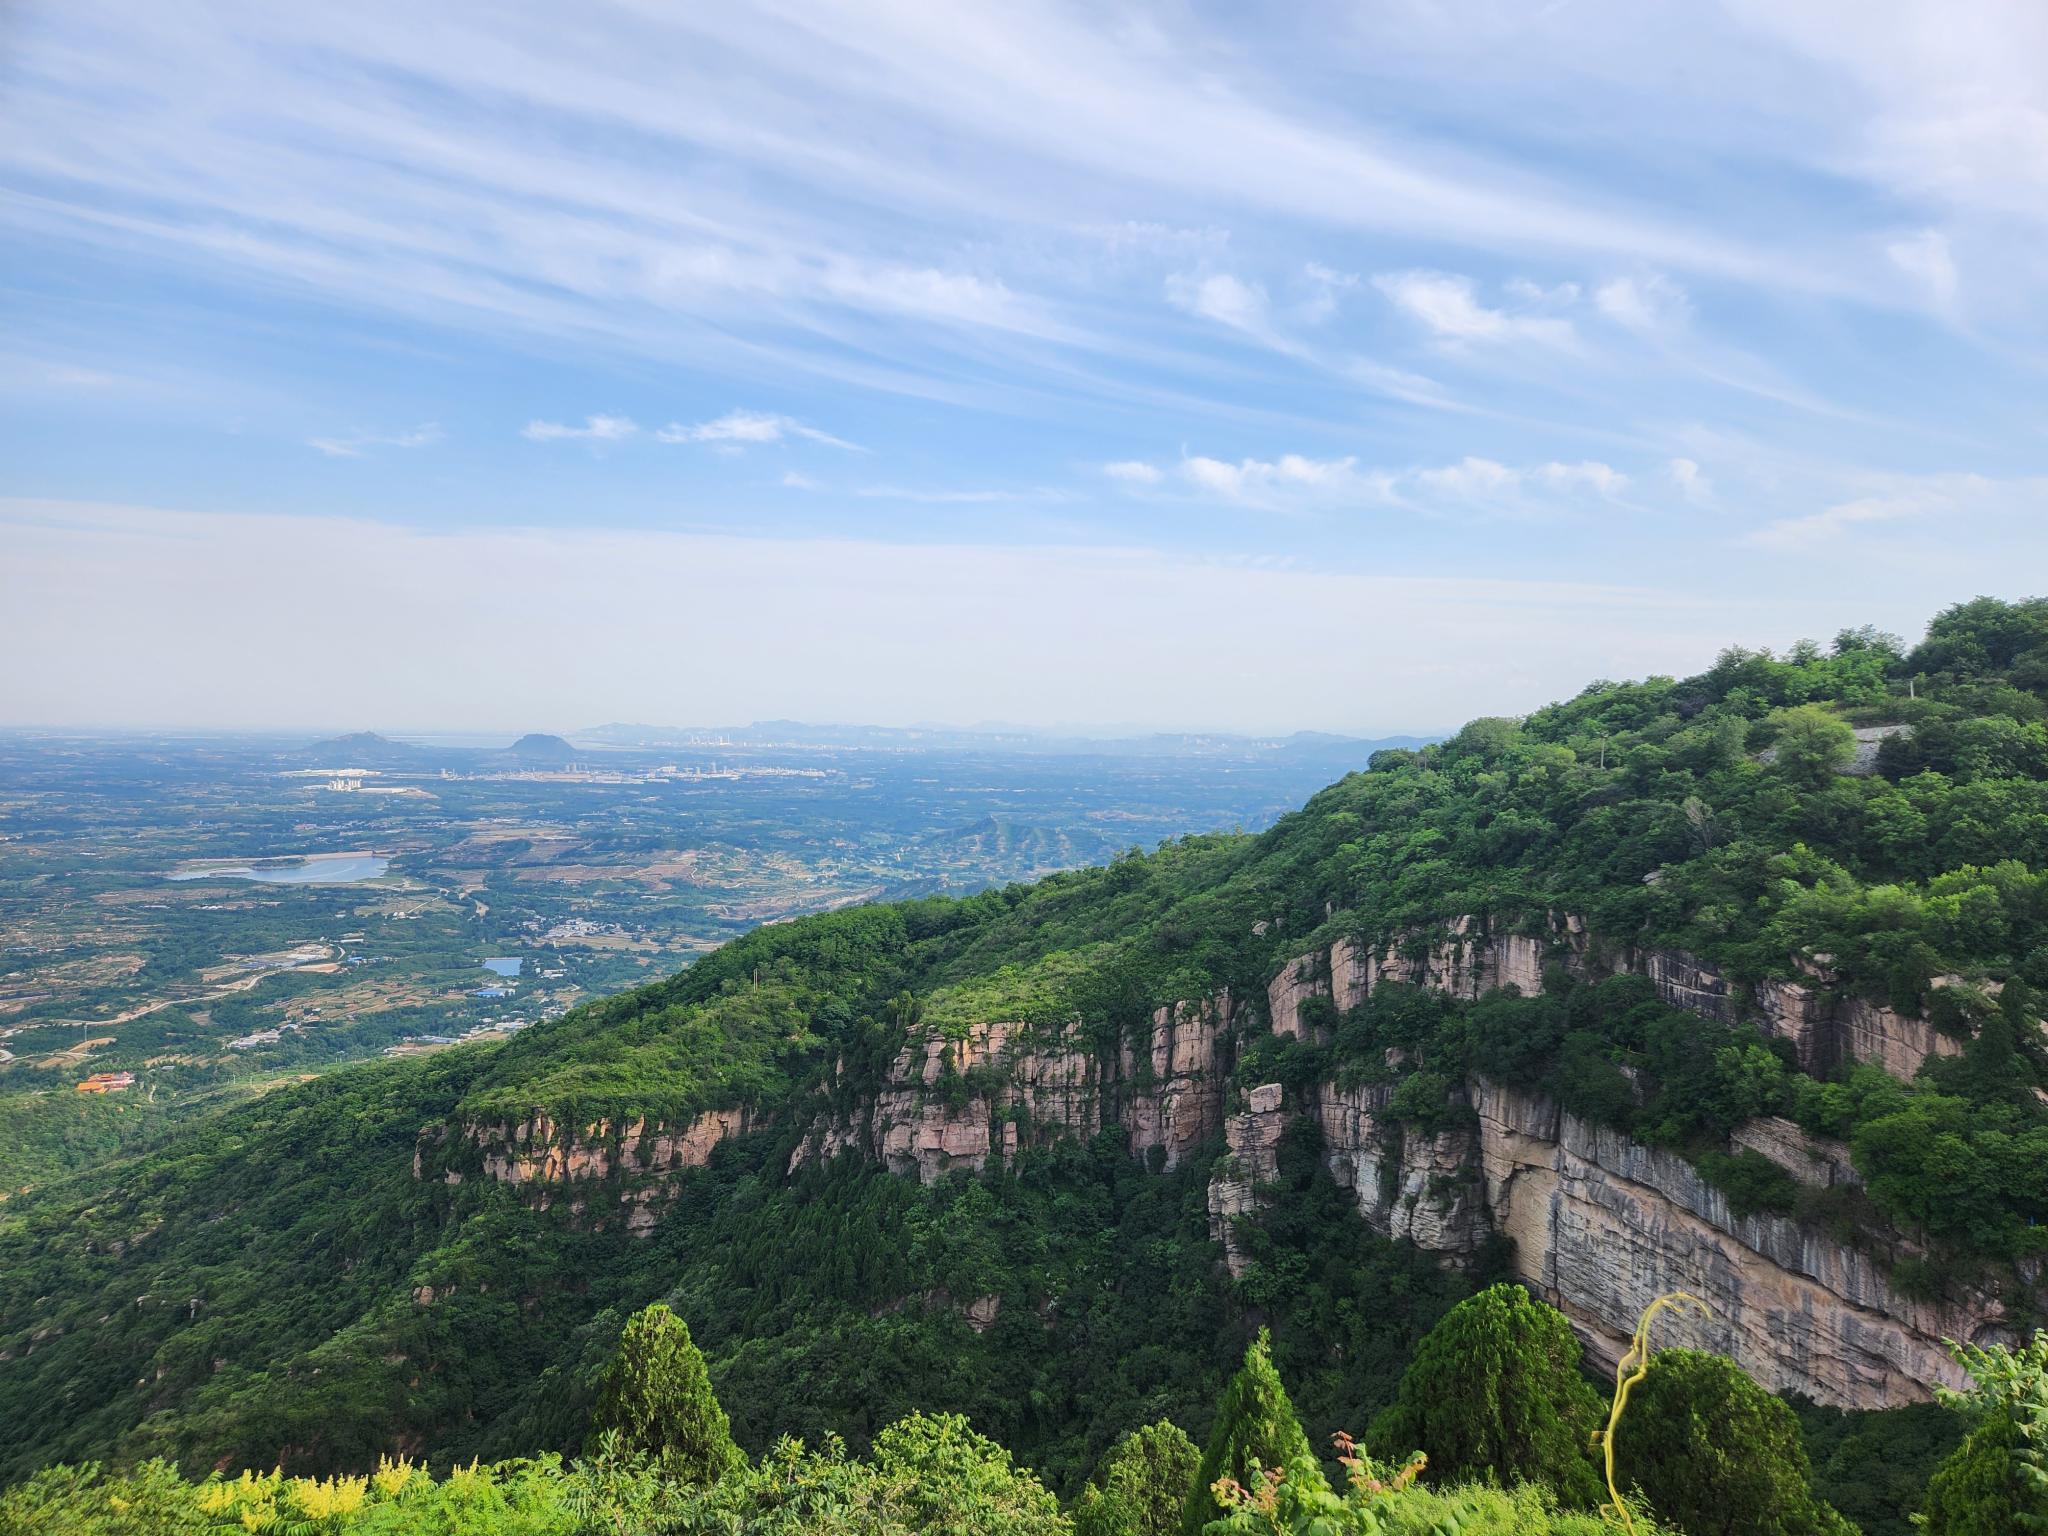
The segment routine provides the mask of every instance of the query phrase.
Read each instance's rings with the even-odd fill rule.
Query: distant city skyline
[[[217,0],[168,11],[95,0],[25,0],[0,19],[0,638],[11,654],[0,725],[513,732],[613,720],[1058,721],[1064,728],[1434,734],[1477,714],[1522,713],[1598,678],[1700,670],[1725,643],[1781,646],[1868,621],[1914,638],[1934,611],[1978,594],[2028,596],[2048,569],[2048,74],[2048,10],[2016,0],[1380,5],[927,6],[892,0],[651,7],[631,4],[306,8]]]

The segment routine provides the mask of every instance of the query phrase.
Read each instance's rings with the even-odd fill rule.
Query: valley
[[[354,1059],[443,1049],[454,1040],[501,1039],[577,1005],[670,972],[752,926],[849,904],[1030,878],[1192,830],[1263,825],[1328,776],[1330,760],[1363,760],[1376,743],[1050,742],[959,733],[942,739],[790,727],[760,734],[655,732],[653,742],[529,738],[511,750],[469,743],[407,744],[365,734],[329,742],[227,737],[0,737],[0,1191],[13,1191],[148,1136],[178,1117]],[[75,1086],[93,1072],[133,1074],[118,1092],[80,1097]],[[515,976],[483,969],[490,957],[518,957]]]
[[[1933,1398],[1965,1380],[1944,1342],[2018,1343],[2044,1309],[2038,1271],[2047,1134],[2048,609],[1983,602],[1944,613],[1914,649],[1863,631],[1783,657],[1732,649],[1700,677],[1602,685],[1518,720],[1478,720],[1438,745],[1387,748],[1261,833],[1196,833],[1031,883],[854,906],[751,929],[662,981],[583,1003],[504,1039],[338,1071],[208,1119],[151,1151],[11,1202],[0,1230],[0,1389],[15,1468],[99,1454],[330,1470],[396,1450],[457,1458],[578,1445],[619,1320],[654,1298],[689,1318],[742,1447],[833,1432],[858,1447],[910,1408],[958,1410],[1069,1492],[1120,1432],[1161,1413],[1199,1434],[1230,1365],[1260,1324],[1317,1441],[1389,1409],[1403,1365],[1449,1308],[1500,1279],[1558,1308],[1592,1364],[1612,1364],[1644,1307],[1671,1290],[1705,1303],[1671,1341],[1714,1352],[1797,1406],[1816,1445],[1884,1446],[1921,1482],[1954,1441]],[[1817,1485],[1876,1533],[1905,1529],[1858,1479]],[[1854,731],[1900,725],[1866,763]]]

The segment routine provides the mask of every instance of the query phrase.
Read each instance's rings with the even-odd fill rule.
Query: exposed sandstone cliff
[[[543,1112],[517,1124],[465,1122],[455,1136],[482,1151],[482,1176],[511,1184],[566,1184],[574,1181],[661,1173],[704,1166],[718,1143],[753,1126],[751,1111],[738,1107],[705,1111],[676,1127],[637,1118],[620,1126],[603,1118],[581,1127],[562,1127]],[[424,1136],[413,1165],[420,1176],[428,1141]]]
[[[425,1128],[416,1144],[412,1168],[416,1179],[437,1175],[451,1185],[463,1182],[462,1166],[480,1165],[481,1178],[529,1188],[535,1202],[546,1207],[560,1193],[582,1183],[618,1179],[625,1184],[618,1197],[629,1230],[639,1236],[651,1231],[675,1187],[667,1175],[705,1166],[718,1143],[762,1124],[747,1107],[707,1110],[675,1126],[638,1118],[622,1124],[603,1118],[581,1126],[561,1126],[543,1112],[518,1123],[474,1121]]]
[[[1053,1039],[1002,1021],[974,1026],[959,1039],[931,1032],[908,1042],[878,1090],[844,1113],[820,1117],[792,1153],[790,1170],[849,1151],[863,1152],[894,1172],[931,1182],[957,1169],[977,1170],[1009,1161],[1022,1145],[1043,1144],[1060,1136],[1091,1137],[1107,1126],[1122,1126],[1136,1156],[1158,1151],[1166,1167],[1175,1167],[1220,1129],[1232,1009],[1227,990],[1207,999],[1156,1009],[1143,1047],[1126,1043],[1112,1059],[1100,1056],[1078,1041]]]
[[[1473,1089],[1487,1210],[1514,1245],[1520,1276],[1570,1316],[1595,1357],[1610,1365],[1620,1356],[1635,1318],[1659,1293],[1684,1289],[1709,1303],[1711,1318],[1684,1322],[1685,1342],[1727,1353],[1764,1385],[1845,1406],[1882,1407],[1927,1399],[1935,1383],[1958,1384],[1960,1374],[1941,1344],[1943,1337],[1980,1338],[1998,1329],[2003,1319],[1994,1302],[1934,1306],[1893,1293],[1877,1261],[1793,1220],[1766,1214],[1735,1218],[1724,1199],[1686,1160],[1563,1113],[1546,1098],[1479,1082]]]
[[[1345,1089],[1328,1082],[1319,1085],[1312,1112],[1323,1133],[1326,1162],[1338,1185],[1353,1190],[1365,1223],[1385,1236],[1414,1241],[1419,1247],[1453,1256],[1470,1255],[1491,1231],[1478,1176],[1478,1151],[1473,1132],[1463,1125],[1432,1133],[1393,1120],[1385,1113],[1392,1089],[1384,1084]]]
[[[1210,1233],[1224,1248],[1226,1262],[1233,1277],[1243,1274],[1248,1259],[1239,1243],[1239,1220],[1256,1215],[1262,1205],[1265,1191],[1278,1177],[1278,1144],[1287,1122],[1281,1084],[1264,1084],[1250,1090],[1243,1108],[1225,1121],[1226,1154],[1214,1167],[1207,1193]]]
[[[1346,938],[1285,964],[1268,989],[1269,1017],[1277,1033],[1300,1034],[1301,1004],[1310,997],[1329,997],[1339,1013],[1355,1005],[1386,980],[1422,985],[1468,999],[1509,984],[1530,995],[1542,989],[1545,971],[1553,965],[1587,980],[1615,974],[1643,974],[1667,1003],[1724,1023],[1751,1021],[1767,1035],[1790,1040],[1803,1070],[1823,1075],[1845,1061],[1869,1061],[1902,1078],[1911,1078],[1928,1057],[1959,1054],[1962,1044],[1927,1021],[1840,991],[1824,962],[1802,960],[1806,982],[1767,980],[1746,987],[1732,981],[1716,966],[1682,950],[1598,945],[1577,917],[1555,918],[1545,933],[1535,935],[1498,929],[1481,918],[1466,915],[1438,935],[1417,935],[1377,948]]]

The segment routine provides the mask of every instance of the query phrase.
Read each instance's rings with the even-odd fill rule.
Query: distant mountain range
[[[1058,754],[1080,753],[1125,756],[1178,756],[1284,752],[1298,757],[1363,764],[1373,751],[1388,747],[1420,747],[1436,737],[1407,735],[1378,738],[1358,738],[1306,730],[1283,736],[1256,736],[1225,733],[1156,733],[1110,736],[994,725],[963,728],[938,726],[885,727],[773,720],[729,727],[676,727],[614,722],[573,732],[575,740],[613,747],[739,746],[906,750],[921,749],[990,750]]]

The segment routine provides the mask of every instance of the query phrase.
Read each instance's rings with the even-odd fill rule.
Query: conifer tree
[[[1401,1382],[1395,1404],[1378,1418],[1369,1437],[1377,1455],[1397,1462],[1417,1449],[1426,1453],[1431,1481],[1497,1480],[1504,1484],[1527,1481],[1549,1485],[1565,1502],[1583,1507],[1599,1502],[1600,1488],[1590,1455],[1590,1437],[1600,1418],[1597,1394],[1580,1373],[1581,1346],[1564,1317],[1516,1285],[1503,1282],[1452,1307],[1424,1339]]]
[[[1224,1516],[1211,1489],[1216,1480],[1227,1476],[1248,1487],[1258,1475],[1254,1469],[1282,1468],[1294,1481],[1322,1480],[1321,1470],[1271,1359],[1269,1330],[1262,1329],[1247,1350],[1242,1367],[1225,1390],[1214,1427],[1186,1503],[1181,1524],[1184,1536],[1198,1536],[1205,1525]]]
[[[1174,1423],[1163,1420],[1126,1434],[1105,1456],[1072,1508],[1075,1536],[1174,1536],[1197,1480],[1202,1453]]]
[[[731,1436],[728,1417],[714,1396],[704,1359],[694,1344],[687,1325],[663,1303],[654,1303],[627,1320],[593,1417],[590,1445],[594,1448],[606,1434],[616,1434],[621,1450],[657,1460],[666,1475],[693,1483],[711,1483],[745,1461]]]

